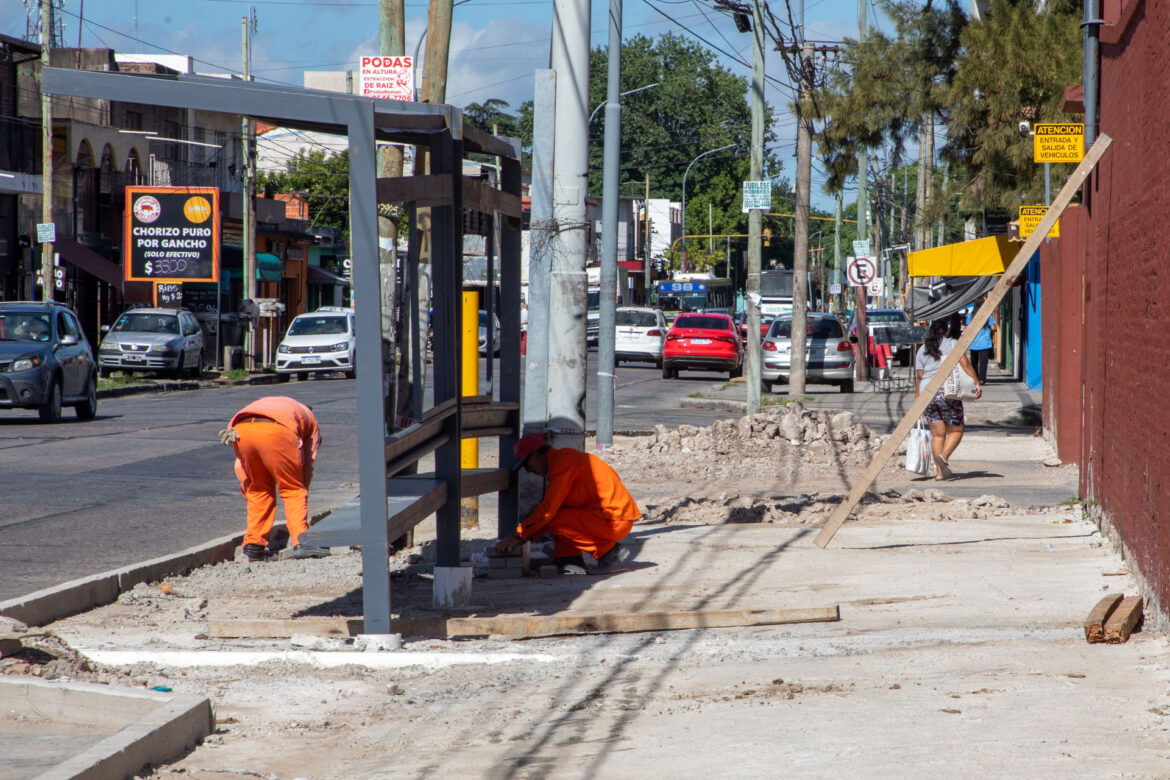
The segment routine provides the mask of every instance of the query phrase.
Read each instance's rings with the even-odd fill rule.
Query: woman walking
[[[932,454],[937,470],[936,479],[942,480],[952,478],[953,474],[949,466],[949,458],[961,441],[964,430],[964,409],[962,401],[945,398],[941,387],[924,411],[924,415],[932,434]],[[918,350],[915,361],[916,376],[915,395],[916,399],[936,373],[944,358],[956,344],[955,340],[947,337],[949,326],[947,319],[933,321],[923,346]],[[959,363],[963,371],[975,380],[976,398],[982,395],[982,383],[976,375],[965,353]]]

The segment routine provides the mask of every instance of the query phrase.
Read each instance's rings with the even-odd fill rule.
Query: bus
[[[782,314],[791,314],[793,301],[794,275],[793,270],[762,270],[760,276],[760,311],[762,316],[770,319]],[[806,307],[811,311],[813,296],[811,273],[807,277],[808,285],[808,294],[806,298]]]
[[[730,315],[734,315],[735,297],[731,281],[724,278],[701,278],[661,280],[655,282],[652,291],[651,304],[662,311],[671,322],[679,313],[719,309]]]

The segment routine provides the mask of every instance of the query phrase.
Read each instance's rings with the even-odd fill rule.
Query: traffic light
[[[772,232],[770,228],[763,228],[763,246],[770,246],[771,236],[772,238]]]

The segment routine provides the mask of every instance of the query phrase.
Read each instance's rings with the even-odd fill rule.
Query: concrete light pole
[[[757,302],[760,289],[760,279],[762,260],[762,211],[753,208],[749,213],[748,266],[745,286],[748,314],[748,335],[746,361],[746,410],[750,415],[761,409],[762,358],[759,308]],[[751,87],[751,130],[750,177],[752,181],[759,181],[763,174],[764,126],[765,120],[764,83],[765,72],[764,57],[764,25],[762,0],[753,0],[753,63]]]
[[[685,274],[687,270],[687,262],[688,256],[687,252],[686,211],[686,182],[689,171],[694,164],[700,159],[706,156],[735,147],[737,144],[730,144],[719,148],[707,151],[702,153],[693,159],[688,165],[684,172],[682,188],[682,239],[683,255],[682,270]]]
[[[615,369],[615,345],[617,278],[617,223],[618,219],[621,98],[620,85],[622,19],[622,0],[610,0],[606,116],[604,140],[602,227],[602,247],[599,304],[598,361],[598,409],[596,444],[598,448],[607,448],[613,444],[613,421],[616,378]],[[596,108],[589,121],[598,113]]]

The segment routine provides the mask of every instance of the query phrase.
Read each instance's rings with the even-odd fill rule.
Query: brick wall
[[[1113,27],[1102,31],[1100,93],[1101,128],[1114,142],[1085,187],[1084,208],[1070,210],[1062,221],[1062,238],[1042,251],[1046,353],[1045,426],[1063,459],[1080,462],[1082,496],[1095,502],[1098,512],[1126,547],[1161,612],[1170,604],[1170,415],[1166,409],[1166,373],[1170,366],[1170,224],[1165,217],[1170,191],[1170,60],[1164,53],[1164,31],[1170,28],[1170,4],[1124,2],[1104,10]]]

